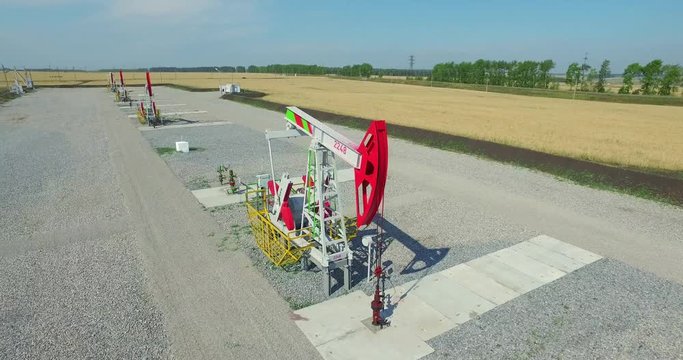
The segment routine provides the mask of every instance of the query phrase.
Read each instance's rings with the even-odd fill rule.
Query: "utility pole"
[[[2,70],[4,77],[6,85],[6,87],[9,89],[10,88],[9,83],[7,78],[7,74],[5,70],[4,65],[0,65],[2,66]]]
[[[414,71],[413,71],[415,59],[414,61],[414,55],[410,55],[409,57],[409,61],[410,71],[411,75],[414,76]]]
[[[581,67],[581,69],[580,74],[577,74],[576,82],[574,88],[572,100],[576,99],[575,98],[577,89],[582,82],[584,78],[584,73],[587,66],[587,59],[588,59],[587,55],[588,53],[586,52],[583,59],[584,61]]]
[[[588,53],[586,52],[584,57],[583,59],[584,61],[581,68],[581,82],[585,81],[586,75],[585,76],[585,72],[587,69],[587,62],[588,58],[587,55]]]

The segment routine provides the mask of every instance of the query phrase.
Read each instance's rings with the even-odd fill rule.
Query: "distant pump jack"
[[[145,88],[146,92],[146,98],[142,102],[141,100],[137,111],[137,115],[140,122],[144,124],[155,127],[163,124],[163,119],[162,119],[159,111],[156,106],[154,99],[150,73],[148,70],[146,73],[146,84]]]

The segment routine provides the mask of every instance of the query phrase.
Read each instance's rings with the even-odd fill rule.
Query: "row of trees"
[[[263,66],[250,65],[246,70],[251,73],[265,73],[288,74],[298,74],[317,75],[334,74],[344,76],[368,77],[373,74],[373,68],[371,64],[365,63],[339,67],[324,67],[316,65],[290,64],[274,64]]]
[[[217,72],[246,72],[246,68],[243,66],[202,66],[200,67],[155,67],[149,68],[149,71],[156,72]],[[148,69],[143,68],[141,69],[130,69],[128,70],[140,71],[144,71]],[[106,71],[117,71],[120,69],[116,68],[111,70],[107,69]]]
[[[537,61],[496,61],[480,59],[474,62],[448,63],[441,63],[434,66],[431,76],[433,80],[438,81],[463,83],[472,84],[488,84],[492,85],[534,88],[549,88],[553,79],[550,72],[555,66],[555,62],[551,60]]]
[[[295,64],[275,64],[263,66],[251,65],[247,67],[242,66],[200,67],[181,68],[171,67],[158,67],[149,69],[156,72],[237,72],[318,75],[334,74],[344,76],[365,78],[375,75],[430,76],[431,80],[460,83],[532,88],[556,88],[560,79],[555,78],[549,73],[555,66],[554,60],[534,61],[497,61],[480,59],[474,62],[446,63],[436,64],[432,70],[378,69],[367,63],[337,67],[327,67],[315,65]],[[656,59],[643,66],[637,63],[630,64],[623,72],[623,85],[618,91],[622,94],[669,95],[677,91],[683,77],[683,71],[679,65],[663,64],[662,60]],[[598,70],[587,64],[571,63],[567,69],[564,80],[571,89],[582,91],[608,92],[607,79],[611,77],[610,60],[604,60]],[[640,89],[633,89],[636,79],[640,84]]]
[[[372,65],[367,63],[339,67],[327,67],[315,65],[295,64],[274,64],[262,66],[251,65],[247,67],[243,66],[222,66],[218,67],[214,66],[190,67],[153,67],[148,70],[155,72],[212,72],[263,73],[286,74],[318,75],[335,74],[343,76],[355,76],[368,77],[377,71],[382,69],[373,69]],[[147,69],[137,69],[143,71]]]
[[[593,91],[603,93],[607,91],[607,79],[611,77],[610,62],[609,60],[604,60],[601,65],[599,71],[587,64],[580,65],[577,63],[570,64],[565,75],[565,83],[569,85],[570,89],[574,89],[582,91]]]
[[[294,64],[274,64],[262,66],[251,65],[247,67],[243,66],[223,66],[217,67],[213,66],[193,67],[158,67],[150,68],[150,71],[157,72],[209,72],[220,71],[218,72],[261,73],[290,74],[320,75],[333,74],[344,76],[358,76],[367,77],[371,75],[384,76],[416,76],[425,77],[430,76],[432,70],[420,69],[411,70],[407,69],[389,69],[375,68],[370,64],[365,63],[341,67],[328,67],[316,65]],[[106,70],[109,71],[118,71],[118,69]],[[137,69],[143,71],[147,69]]]
[[[678,65],[664,65],[661,59],[656,59],[643,66],[638,63],[634,63],[627,66],[623,73],[622,80],[622,85],[618,91],[621,94],[670,95],[678,90],[678,86],[681,82],[682,77],[681,67]],[[607,92],[606,79],[611,76],[609,60],[604,60],[599,71],[586,64],[573,63],[569,65],[566,74],[565,82],[572,88],[583,91]],[[640,89],[634,89],[634,84],[635,80],[639,80],[640,84]]]
[[[678,86],[681,82],[682,76],[681,66],[677,65],[665,64],[660,59],[656,59],[643,66],[638,63],[629,64],[623,73],[623,86],[619,89],[619,93],[625,94],[634,93],[641,93],[647,95],[651,95],[655,94],[662,95],[670,95],[678,90]],[[634,81],[637,77],[640,81],[640,89],[633,90]]]
[[[328,68],[316,65],[292,64],[273,64],[271,65],[261,66],[251,65],[247,67],[247,72],[252,73],[262,73],[285,74],[300,74],[319,75],[323,75],[327,74]]]

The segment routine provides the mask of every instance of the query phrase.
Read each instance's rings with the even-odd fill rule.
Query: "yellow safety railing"
[[[147,122],[146,118],[144,114],[140,108],[138,108],[137,111],[137,117],[140,123],[144,125],[144,124],[148,123]]]
[[[310,231],[306,229],[288,232],[284,232],[270,221],[267,203],[268,199],[265,189],[260,189],[256,190],[248,190],[245,195],[248,217],[257,245],[268,258],[277,266],[283,266],[293,264],[299,261],[306,251],[312,247]]]

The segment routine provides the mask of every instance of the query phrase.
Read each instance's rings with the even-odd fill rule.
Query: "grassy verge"
[[[39,88],[107,88],[108,90],[108,86],[103,85],[89,84],[90,81],[80,81],[75,83],[69,84],[40,84]]]
[[[165,155],[172,155],[176,153],[177,153],[176,149],[171,147],[157,147],[155,149],[158,154],[162,156]],[[205,148],[199,147],[190,147],[189,150],[190,152],[201,151],[207,150]]]
[[[1,90],[0,91],[0,104],[7,102],[13,99],[18,97],[19,96],[12,93],[7,89],[3,89]]]
[[[631,169],[617,167],[549,154],[521,148],[416,128],[391,124],[389,128],[390,136],[418,144],[449,151],[474,155],[483,158],[511,164],[547,173],[568,181],[593,188],[617,192],[679,206],[683,206],[683,172],[668,172],[656,169]],[[363,130],[367,129],[371,120],[309,109],[303,109],[308,113],[327,122]],[[285,105],[261,99],[257,97],[247,97],[236,95],[224,95],[222,98],[278,112],[284,112]]]
[[[176,149],[175,148],[167,147],[157,147],[156,150],[159,155],[170,155],[175,153],[176,151]]]
[[[483,91],[516,95],[532,96],[541,97],[594,101],[618,103],[639,104],[677,106],[683,106],[683,96],[636,95],[628,94],[586,92],[577,91],[575,95],[573,91],[545,89],[512,87],[474,84],[468,84],[420,80],[385,79],[381,78],[372,78],[368,80],[355,77],[333,77],[353,80],[412,85],[431,87],[450,88],[466,90]]]
[[[189,86],[181,85],[170,83],[161,83],[159,84],[153,84],[153,86],[164,86],[186,91],[195,92],[218,92],[218,89],[212,88],[201,88]]]

